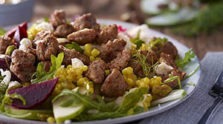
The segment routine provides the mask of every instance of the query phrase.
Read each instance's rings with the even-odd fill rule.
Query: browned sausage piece
[[[102,29],[99,34],[98,36],[97,43],[101,44],[104,43],[109,42],[107,41],[116,39],[118,34],[118,30],[117,25],[113,24],[114,25],[110,25],[103,28]]]
[[[100,49],[100,53],[101,53],[100,55],[103,60],[107,62],[111,61],[112,60],[117,57],[117,54],[121,52],[121,50],[122,52],[126,44],[126,42],[122,39],[116,39],[112,41],[109,41],[105,44],[102,45]]]
[[[129,61],[131,57],[131,54],[129,50],[123,50],[122,52],[118,54],[116,58],[114,59],[108,64],[110,69],[117,68],[115,69],[121,70],[125,68],[128,64]]]
[[[87,77],[95,83],[99,83],[98,84],[103,82],[105,77],[105,74],[106,64],[103,60],[99,59],[100,60],[96,60],[92,62],[89,66],[88,70],[86,74]]]
[[[72,33],[67,36],[67,39],[71,41],[74,41],[81,45],[83,45],[87,43],[90,43],[94,41],[96,37],[96,33],[95,30],[91,29],[89,29],[85,28],[85,29],[80,30]]]
[[[174,76],[179,76],[181,81],[182,79],[183,81],[184,76],[185,78],[186,73],[181,71],[177,69],[173,69],[170,74]],[[178,82],[179,81],[175,80],[174,81],[166,83],[168,85],[173,89],[178,88],[179,84],[178,86]],[[167,79],[168,76],[167,76],[163,78],[165,79],[163,80]]]
[[[166,63],[166,64],[171,66],[175,68],[176,68],[176,65],[172,56],[168,54],[164,53],[161,53],[160,55],[159,62],[161,63],[162,62]]]
[[[80,30],[85,28],[94,29],[95,31],[99,31],[100,29],[100,27],[98,23],[97,25],[96,18],[90,13],[86,14],[85,14],[75,19],[74,23],[73,21],[73,26],[75,30]]]
[[[36,52],[36,53],[38,60],[44,61],[45,60],[50,60],[51,55],[57,55],[58,51],[58,44],[59,46],[58,42],[55,37],[51,36],[46,37],[42,42],[37,43]]]
[[[0,37],[0,54],[4,54],[6,50],[9,45],[13,45],[13,40],[12,42],[11,38],[4,36],[2,37]]]
[[[125,81],[123,76],[122,75],[119,70],[115,69],[113,69],[111,73],[112,74],[109,74],[102,85],[101,90],[101,91],[103,94],[104,95],[108,97],[115,97],[122,96],[124,94],[128,87],[128,85]]]
[[[34,39],[34,43],[35,42],[39,40],[43,40],[47,37],[52,36],[52,33],[49,31],[41,31],[37,33]]]
[[[55,27],[59,26],[59,25],[67,23],[66,22],[66,15],[64,11],[65,10],[55,10],[51,16],[50,17],[50,23]]]
[[[166,42],[163,47],[162,47],[160,51],[162,52],[160,53],[165,53],[171,55],[173,58],[174,59],[177,57],[178,53],[178,52],[175,46],[170,42]]]
[[[89,57],[85,55],[80,53],[74,49],[68,49],[61,45],[59,45],[59,48],[60,52],[64,52],[64,55],[63,64],[67,65],[71,64],[71,59],[73,58],[77,58],[81,60],[85,65],[89,65],[90,61]]]
[[[148,50],[144,51],[140,51],[141,54],[145,56],[148,63],[149,64],[151,65],[156,63],[158,60],[158,58],[155,52],[151,51],[146,51]]]
[[[139,62],[134,60],[135,59],[130,59],[130,62],[129,60],[128,66],[132,67],[133,68],[134,74],[135,74],[140,77],[144,77],[145,75],[144,76],[143,70]]]
[[[11,61],[10,70],[23,82],[29,82],[31,79],[31,77],[35,71],[35,68],[36,70],[34,63],[35,65],[35,56],[33,54],[25,52],[21,50],[15,49],[17,50],[14,50],[11,57]]]
[[[72,25],[68,24],[61,24],[63,25],[59,25],[54,32],[54,35],[58,37],[65,37],[63,38],[67,37],[67,35],[75,31],[74,30],[74,29]]]

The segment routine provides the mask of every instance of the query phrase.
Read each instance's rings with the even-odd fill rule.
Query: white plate
[[[187,94],[183,99],[177,100],[171,102],[165,103],[155,107],[151,108],[146,112],[141,113],[134,115],[123,117],[112,119],[99,120],[95,121],[81,122],[74,122],[74,124],[106,124],[119,123],[123,123],[141,119],[151,116],[152,116],[170,109],[181,103],[191,96],[192,94],[195,90],[198,85],[199,79],[201,72],[200,68],[195,74],[186,80],[182,81],[183,87],[187,93]],[[166,38],[174,44],[177,48],[180,56],[183,56],[185,52],[186,52],[190,49],[185,46],[174,39],[168,36],[154,30],[150,29],[147,31],[149,32],[155,36],[160,37],[164,37]],[[0,115],[0,122],[14,123],[17,124],[21,123],[24,124],[45,124],[46,122],[33,121],[27,120],[18,119],[7,117],[3,115]],[[99,23],[104,24],[115,24],[123,26],[123,27],[128,29],[133,28],[138,25],[123,22],[111,20],[98,20]],[[185,71],[188,73],[192,72],[195,68],[199,66],[199,61],[197,57],[190,63],[190,64]]]

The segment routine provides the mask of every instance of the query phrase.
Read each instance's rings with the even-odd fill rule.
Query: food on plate
[[[27,23],[24,23],[9,31],[0,38],[0,107],[1,113],[11,117],[25,119],[37,120],[60,123],[71,120],[74,121],[86,121],[122,117],[148,111],[151,106],[182,98],[185,94],[180,82],[185,79],[186,75],[184,68],[195,56],[191,50],[187,52],[183,58],[179,56],[178,51],[174,44],[166,38],[154,36],[148,33],[148,27],[144,25],[136,27],[132,29],[126,29],[120,25],[113,24],[109,25],[105,25],[97,23],[96,18],[90,13],[79,16],[72,20],[67,20],[64,10],[56,10],[50,17],[49,21],[45,20],[40,20],[34,23],[28,28]]]

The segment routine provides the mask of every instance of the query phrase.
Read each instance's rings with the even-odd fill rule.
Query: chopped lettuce
[[[37,65],[37,69],[33,76],[34,77],[36,77],[30,81],[32,82],[30,83],[35,83],[42,82],[46,80],[52,79],[54,75],[56,70],[60,68],[62,64],[64,56],[64,53],[59,53],[57,57],[53,55],[51,55],[51,64],[52,64],[49,71],[47,72],[45,71],[43,63],[41,62]]]
[[[142,44],[146,42],[140,39],[140,34],[141,30],[140,29],[137,33],[137,36],[134,38],[130,39],[131,42],[135,44],[136,44],[137,49],[139,49],[142,45]]]
[[[162,46],[168,41],[167,38],[163,38],[155,37],[157,38],[153,38],[149,43],[149,47],[153,49],[153,48],[157,48],[158,46]]]
[[[66,44],[65,47],[69,49],[74,49],[79,52],[82,53],[83,53],[84,50],[80,47],[80,45],[74,42],[73,42],[69,44]]]
[[[92,96],[88,96],[80,94],[77,90],[72,90],[74,91],[68,90],[64,90],[57,96],[53,99],[53,105],[57,104],[54,108],[54,116],[55,114],[59,114],[55,112],[61,111],[60,112],[68,108],[69,108],[69,110],[70,114],[60,114],[56,118],[57,122],[62,122],[69,119],[73,119],[81,121],[85,120],[94,120],[108,118],[112,118],[124,116],[144,111],[142,107],[138,106],[139,101],[143,100],[143,95],[148,93],[148,92],[147,88],[136,88],[132,89],[123,96],[123,100],[119,106],[112,101],[112,102],[105,103],[102,97],[95,100],[92,99]],[[58,100],[62,98],[63,100]],[[59,104],[58,103],[58,101],[60,101]],[[93,110],[93,115],[92,113]]]
[[[35,110],[31,109],[33,110],[23,109],[19,109],[9,106],[6,105],[4,108],[5,109],[5,113],[3,114],[7,114],[6,115],[11,117],[23,119],[38,120],[46,120],[46,118],[52,116],[52,111],[50,110]]]
[[[184,58],[176,60],[176,65],[181,68],[184,68],[191,60],[191,59],[195,57],[195,55],[193,51],[192,50],[191,48],[190,50],[186,52]]]

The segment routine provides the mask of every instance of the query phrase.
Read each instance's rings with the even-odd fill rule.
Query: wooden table
[[[38,0],[37,2],[36,0],[36,5],[34,10],[34,14],[33,21],[43,17],[47,17],[56,9],[64,9],[66,12],[68,17],[72,17],[77,14],[85,13],[86,12],[90,12],[94,14],[97,18],[110,19],[120,20],[120,15],[127,11],[127,0],[56,0],[58,1],[52,0]],[[206,52],[211,51],[223,51],[223,27],[221,24],[220,28],[211,34],[202,34],[198,36],[194,37],[186,37],[174,34],[167,28],[163,28],[158,30],[176,39],[180,42],[193,49],[200,59],[202,59],[206,53]]]

